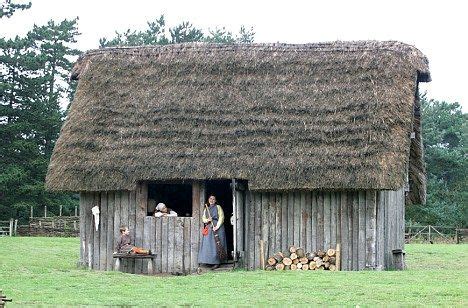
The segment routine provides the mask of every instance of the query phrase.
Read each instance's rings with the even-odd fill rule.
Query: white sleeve
[[[169,214],[166,216],[173,217],[177,217],[178,216],[176,212],[171,210]]]
[[[156,217],[160,217],[163,216],[163,213],[159,212],[157,212],[153,215]]]

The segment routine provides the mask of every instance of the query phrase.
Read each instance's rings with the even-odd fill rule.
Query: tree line
[[[68,79],[75,58],[83,52],[77,49],[78,29],[78,18],[58,22],[51,20],[45,25],[33,27],[26,35],[13,38],[0,37],[0,134],[2,142],[0,146],[0,221],[15,217],[26,223],[31,206],[40,212],[44,206],[48,206],[48,213],[58,214],[58,209],[62,204],[64,215],[71,214],[78,203],[78,195],[69,193],[54,193],[45,191],[44,182],[50,157],[73,96],[76,84]],[[464,226],[468,225],[467,200],[467,185],[468,163],[466,151],[467,141],[467,115],[458,103],[431,100],[422,95],[422,111],[423,138],[428,175],[428,196],[426,205],[413,205],[407,207],[406,219],[414,223],[439,225]],[[252,28],[241,27],[237,34],[222,28],[215,28],[207,31],[185,22],[169,28],[163,15],[153,21],[148,22],[146,29],[117,32],[110,38],[100,38],[99,48],[115,46],[161,45],[188,42],[235,43],[252,43],[256,35]],[[31,3],[15,3],[11,0],[5,0],[0,8],[0,18],[10,18],[14,13],[31,8]]]

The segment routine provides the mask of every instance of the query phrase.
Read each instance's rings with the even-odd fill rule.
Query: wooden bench
[[[114,252],[113,257],[115,260],[115,264],[114,269],[117,271],[121,270],[120,269],[120,263],[121,259],[135,259],[133,260],[140,259],[146,259],[149,261],[147,262],[148,274],[150,275],[154,274],[153,269],[153,261],[156,257],[156,254],[144,255],[139,254],[123,253],[115,253]]]

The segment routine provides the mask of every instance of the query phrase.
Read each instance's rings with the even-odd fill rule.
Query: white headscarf
[[[163,203],[158,203],[156,207],[157,212],[158,211],[162,211],[162,209],[166,208],[166,205]]]

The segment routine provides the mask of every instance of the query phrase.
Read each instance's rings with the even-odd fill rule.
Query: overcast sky
[[[33,5],[30,10],[18,12],[9,19],[3,18],[0,23],[0,36],[24,35],[34,24],[41,25],[52,19],[59,21],[65,18],[79,17],[79,30],[82,34],[78,40],[78,49],[85,50],[97,48],[100,37],[113,37],[115,30],[122,31],[128,29],[145,29],[147,21],[153,20],[164,13],[168,26],[174,26],[183,21],[189,21],[198,27],[205,29],[223,26],[236,33],[242,25],[254,28],[256,42],[306,43],[339,40],[398,40],[415,46],[428,56],[433,82],[422,85],[421,89],[428,92],[430,98],[461,103],[465,113],[468,109],[468,88],[466,74],[468,70],[468,61],[466,60],[468,19],[464,0],[428,1],[402,1],[398,0],[384,1],[339,1],[335,0],[321,1],[257,1],[251,0],[221,1],[202,0],[194,1],[162,0],[155,1],[85,0],[76,1],[54,0],[31,0]]]

